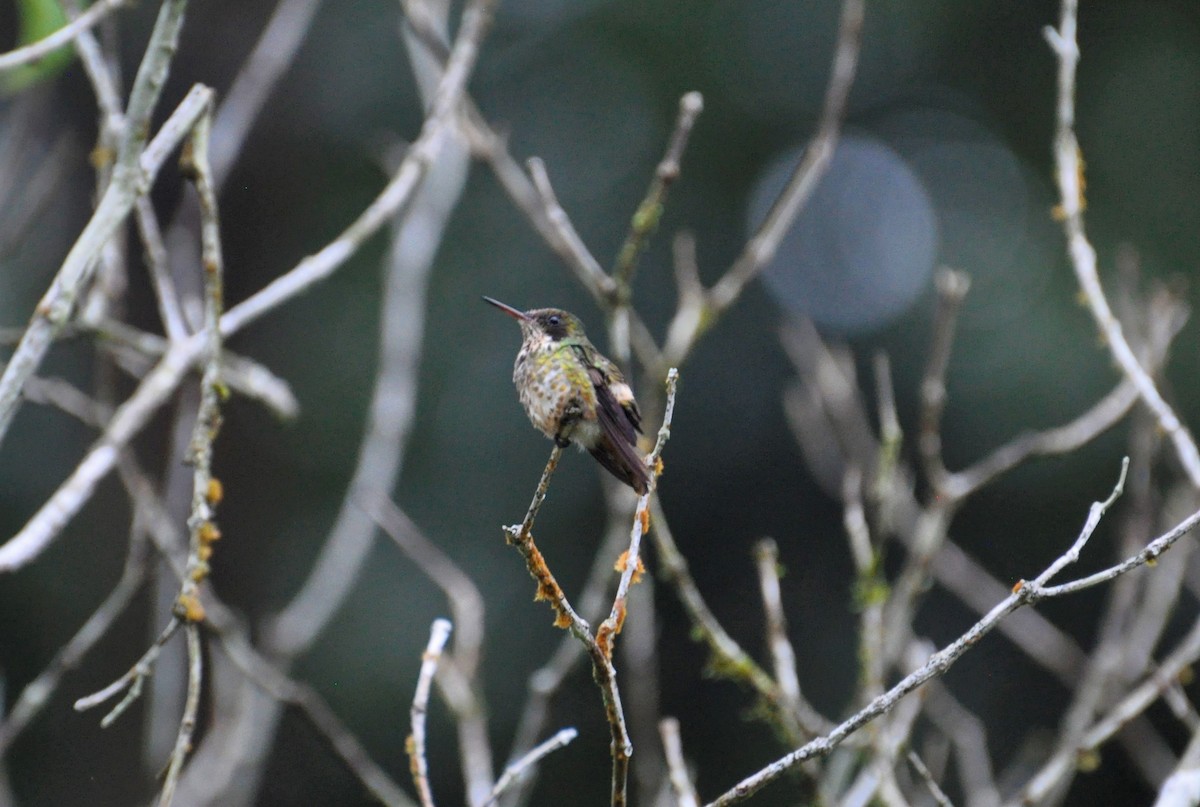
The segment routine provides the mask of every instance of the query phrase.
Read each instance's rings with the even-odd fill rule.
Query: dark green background
[[[675,305],[668,241],[680,227],[696,232],[703,278],[711,284],[736,256],[748,234],[747,205],[761,171],[811,134],[827,78],[839,5],[831,0],[504,2],[470,90],[520,158],[541,155],[579,232],[603,264],[612,259],[664,146],[681,92],[701,90],[706,103],[661,227],[638,276],[635,303],[660,336]],[[1040,31],[1057,20],[1057,3],[1047,1],[871,0],[846,132],[887,147],[922,180],[938,219],[937,258],[973,276],[950,367],[944,453],[957,469],[1020,431],[1065,422],[1096,400],[1117,378],[1077,294],[1051,207],[1050,151],[1056,63]],[[509,383],[518,330],[477,301],[485,293],[522,307],[553,305],[577,312],[603,343],[602,316],[481,166],[475,167],[432,272],[417,419],[397,496],[403,508],[478,581],[489,606],[484,680],[501,764],[529,675],[560,639],[516,555],[497,529],[522,515],[550,445],[528,426]],[[661,494],[675,533],[711,606],[737,638],[762,658],[762,620],[750,547],[763,534],[777,538],[787,570],[783,592],[806,692],[827,715],[842,714],[857,676],[851,567],[836,502],[808,475],[782,414],[781,395],[793,377],[777,331],[806,299],[770,295],[757,283],[705,338],[685,368]],[[331,522],[352,467],[374,369],[381,238],[317,290],[238,335],[232,345],[291,381],[304,409],[298,423],[283,426],[250,402],[231,402],[215,467],[227,490],[212,585],[251,620],[275,610],[296,590]],[[334,237],[381,188],[378,144],[416,136],[421,114],[399,34],[396,2],[326,2],[294,67],[269,102],[221,199],[230,302],[240,300]],[[1147,278],[1192,278],[1200,251],[1200,15],[1193,0],[1089,0],[1080,12],[1079,132],[1088,167],[1088,227],[1108,276],[1119,244],[1136,246]],[[389,545],[379,544],[352,598],[297,673],[322,692],[396,779],[406,780],[407,709],[430,620],[448,611],[440,593]],[[149,794],[138,756],[139,708],[107,732],[68,705],[128,667],[164,618],[139,607],[119,623],[10,755],[12,785],[24,804],[122,804]],[[0,660],[10,701],[93,609],[118,576],[125,542],[123,495],[112,481],[36,565],[0,581]],[[1034,574],[1071,541],[1091,501],[1108,493],[1123,450],[1123,426],[1072,457],[1034,462],[972,500],[952,534],[1003,582]],[[699,765],[698,787],[709,799],[782,752],[768,730],[745,714],[752,701],[733,684],[709,680],[672,594],[660,588],[663,712],[682,716],[685,748]],[[77,133],[69,181],[22,242],[0,253],[0,326],[21,325],[87,216],[94,105],[78,66],[34,92],[46,95],[45,133]],[[1002,768],[1029,730],[1055,730],[1066,693],[1003,639],[991,637],[947,676],[950,688],[993,727],[991,749]],[[92,435],[58,414],[26,406],[0,451],[0,534],[12,535],[81,457]],[[270,11],[270,2],[194,2],[162,107],[171,108],[194,81],[225,89]],[[582,736],[545,765],[535,804],[601,805],[608,799],[607,735],[596,690],[582,671],[569,680],[551,726],[577,725]],[[571,452],[557,476],[539,528],[540,545],[567,592],[578,591],[604,523],[595,463]],[[261,804],[356,804],[362,791],[299,717],[284,722]],[[912,434],[918,378],[926,352],[933,301],[931,284],[897,320],[847,333],[869,386],[869,356],[881,347],[892,355],[903,426]],[[1100,771],[1077,780],[1072,804],[1139,804],[1150,796],[1113,748]],[[1194,324],[1177,341],[1166,386],[1187,422],[1200,420]],[[440,705],[432,714],[430,760],[440,804],[460,799],[453,734]],[[975,617],[934,589],[917,627],[940,644],[958,635]],[[1087,593],[1045,610],[1087,644],[1103,593]],[[120,15],[128,76],[132,74],[155,8],[148,1]],[[87,350],[75,344],[55,353],[47,370],[87,377]],[[138,445],[149,466],[163,453],[165,417]],[[156,327],[147,290],[135,288],[135,322]],[[1095,564],[1112,556],[1112,523],[1090,548]],[[0,46],[11,45],[12,4],[0,3]],[[166,171],[155,200],[173,205],[179,185]],[[793,804],[783,783],[754,803]]]

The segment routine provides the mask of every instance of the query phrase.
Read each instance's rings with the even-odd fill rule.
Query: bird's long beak
[[[530,319],[525,313],[495,299],[483,295],[482,299],[486,302],[494,306],[518,320],[525,321]]]

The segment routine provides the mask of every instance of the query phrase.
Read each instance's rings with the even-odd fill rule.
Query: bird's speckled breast
[[[553,439],[556,435],[565,412],[572,404],[579,407],[581,420],[594,422],[596,418],[596,395],[586,369],[570,346],[556,345],[549,348],[522,350],[515,361],[513,378],[521,403],[534,426]]]

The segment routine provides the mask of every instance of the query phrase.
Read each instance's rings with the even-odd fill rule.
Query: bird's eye
[[[557,326],[561,324],[561,320],[559,316],[553,315],[548,318],[548,324],[551,326]]]

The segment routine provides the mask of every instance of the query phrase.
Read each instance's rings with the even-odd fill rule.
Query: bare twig
[[[679,722],[676,718],[664,718],[659,722],[659,727],[669,774],[671,786],[675,794],[677,807],[699,807],[699,798],[691,781],[683,754]]]
[[[1122,698],[1107,714],[1097,721],[1083,735],[1077,749],[1065,749],[1051,758],[1023,789],[1020,798],[1022,804],[1035,803],[1077,765],[1079,752],[1093,751],[1156,701],[1168,687],[1172,686],[1183,671],[1200,657],[1200,620],[1197,620],[1169,656],[1138,685]],[[1155,542],[1163,541],[1180,528],[1176,528]],[[1194,515],[1190,520],[1193,524],[1199,519]]]
[[[497,800],[526,770],[537,765],[540,760],[554,751],[564,747],[576,738],[578,731],[572,727],[561,730],[544,742],[536,746],[516,761],[506,766],[504,772],[494,786],[488,799],[481,807],[489,807],[495,804]]]
[[[611,276],[615,282],[614,298],[609,301],[611,307],[610,331],[612,348],[619,362],[627,365],[630,357],[629,344],[629,321],[631,313],[632,284],[639,258],[649,239],[657,229],[669,191],[679,175],[682,158],[696,120],[703,109],[703,96],[693,91],[682,96],[674,129],[664,156],[659,163],[646,194],[633,216],[627,237],[618,252]]]
[[[80,33],[90,29],[106,18],[109,14],[132,0],[98,0],[80,15],[63,26],[40,40],[4,53],[0,53],[0,74],[19,67],[33,63],[46,56],[77,38]]]
[[[408,742],[408,751],[413,779],[422,807],[435,807],[428,779],[428,765],[426,755],[426,716],[429,698],[438,663],[451,630],[450,621],[438,618],[433,623],[429,640],[425,650],[411,709],[411,732]]]
[[[27,329],[0,377],[0,441],[4,437],[15,413],[24,384],[36,370],[53,340],[68,320],[93,269],[100,251],[129,212],[137,196],[144,193],[165,156],[165,150],[173,149],[195,120],[211,102],[211,90],[198,88],[205,97],[180,104],[195,113],[188,121],[176,121],[180,114],[173,115],[163,127],[155,141],[147,145],[150,116],[157,101],[178,41],[186,0],[167,0],[162,6],[131,92],[127,113],[129,124],[121,142],[113,179],[84,230],[71,249],[49,288],[43,296]]]
[[[1191,434],[1159,392],[1151,376],[1138,360],[1108,302],[1099,277],[1096,252],[1088,239],[1084,226],[1083,163],[1082,153],[1075,132],[1075,103],[1076,69],[1079,58],[1079,49],[1076,37],[1078,0],[1062,0],[1059,29],[1046,27],[1044,34],[1059,60],[1057,111],[1057,130],[1054,143],[1055,174],[1060,194],[1060,205],[1056,212],[1061,216],[1073,268],[1089,309],[1113,357],[1174,445],[1178,457],[1193,486],[1200,487],[1200,452]]]
[[[276,86],[302,44],[322,0],[281,0],[275,7],[268,22],[218,107],[213,124],[211,156],[215,188],[220,192],[251,128],[264,107],[266,99]]]
[[[934,800],[941,807],[953,807],[953,804],[936,781],[920,756],[914,751],[910,749],[906,755],[908,761],[926,786]]]
[[[1021,581],[1009,595],[958,639],[931,656],[926,663],[829,733],[790,753],[741,782],[711,803],[709,807],[723,807],[742,801],[802,762],[827,753],[839,745],[853,732],[895,707],[900,700],[927,681],[946,672],[953,663],[1000,623],[1009,614],[1025,605],[1101,583],[1146,563],[1159,556],[1200,521],[1200,511],[1190,516],[1135,555],[1104,573],[1089,576],[1070,583],[1050,587],[1045,584],[1074,559],[1090,537],[1104,511],[1114,500],[1111,496],[1107,501],[1094,504],[1079,536],[1070,549],[1056,560],[1032,581]]]
[[[656,230],[671,185],[678,179],[682,157],[697,119],[703,109],[703,98],[701,93],[692,91],[681,97],[678,116],[666,152],[656,168],[655,175],[645,196],[634,215],[626,240],[618,252],[612,275],[618,286],[627,290],[637,266],[638,257],[644,248],[647,240]]]
[[[191,739],[194,732],[200,697],[202,670],[202,658],[199,635],[199,624],[189,621],[185,626],[189,664],[188,685],[184,712],[159,801],[159,807],[168,807],[172,803],[184,761],[191,749]]]
[[[121,691],[128,690],[126,695],[101,721],[101,728],[108,728],[140,695],[144,680],[152,673],[154,664],[164,645],[182,625],[182,620],[173,617],[158,638],[131,669],[111,684],[91,695],[78,699],[73,706],[78,711],[83,711],[94,707],[112,698]]]
[[[203,621],[205,614],[199,598],[200,584],[207,578],[213,542],[221,535],[213,519],[222,496],[220,483],[212,475],[213,444],[221,425],[220,405],[224,389],[221,373],[222,339],[220,329],[220,318],[224,305],[223,274],[224,270],[216,197],[209,157],[210,114],[206,114],[197,123],[185,155],[198,195],[201,215],[202,269],[204,275],[205,309],[206,364],[200,387],[200,403],[190,443],[188,460],[193,467],[192,499],[188,523],[190,537],[187,567],[176,606],[176,615],[185,621],[188,661],[188,685],[184,711],[159,801],[159,807],[170,807],[185,760],[190,751],[201,687],[202,665],[198,624]]]
[[[578,259],[569,263],[580,281],[597,299],[608,299],[615,293],[616,283],[601,267],[599,263],[592,255],[574,228],[569,217],[561,205],[551,183],[544,163],[539,157],[532,157],[526,163],[535,188],[540,206],[559,239],[568,247],[569,252]]]
[[[796,659],[794,649],[787,635],[787,625],[780,589],[778,548],[774,540],[765,537],[756,544],[755,549],[761,594],[766,621],[767,642],[782,703],[788,709],[794,712],[798,710],[802,695],[796,667]]]
[[[832,70],[817,130],[802,159],[768,213],[766,218],[729,269],[707,293],[702,307],[680,306],[669,328],[663,349],[662,361],[668,365],[680,365],[697,340],[740,296],[745,287],[775,255],[779,245],[829,166],[835,152],[851,86],[857,69],[865,7],[865,0],[843,0]]]
[[[457,719],[461,762],[471,804],[480,804],[490,791],[493,783],[491,746],[488,741],[487,710],[482,700],[481,687],[476,681],[484,637],[484,600],[474,582],[436,545],[424,536],[408,516],[383,494],[364,497],[361,503],[378,525],[396,544],[446,595],[456,629],[453,651],[439,668],[437,681],[445,699]]]
[[[959,309],[970,285],[969,277],[964,273],[944,268],[937,275],[938,304],[933,327],[933,340],[921,385],[921,410],[918,446],[926,475],[939,494],[944,493],[947,474],[941,451],[941,424],[946,398],[946,377]]]
[[[35,679],[25,686],[0,724],[0,758],[4,757],[12,744],[48,703],[65,673],[76,666],[91,649],[108,631],[127,607],[144,582],[146,571],[146,546],[141,519],[135,517],[132,529],[133,538],[121,577],[108,595],[67,643],[61,647],[47,666]]]

